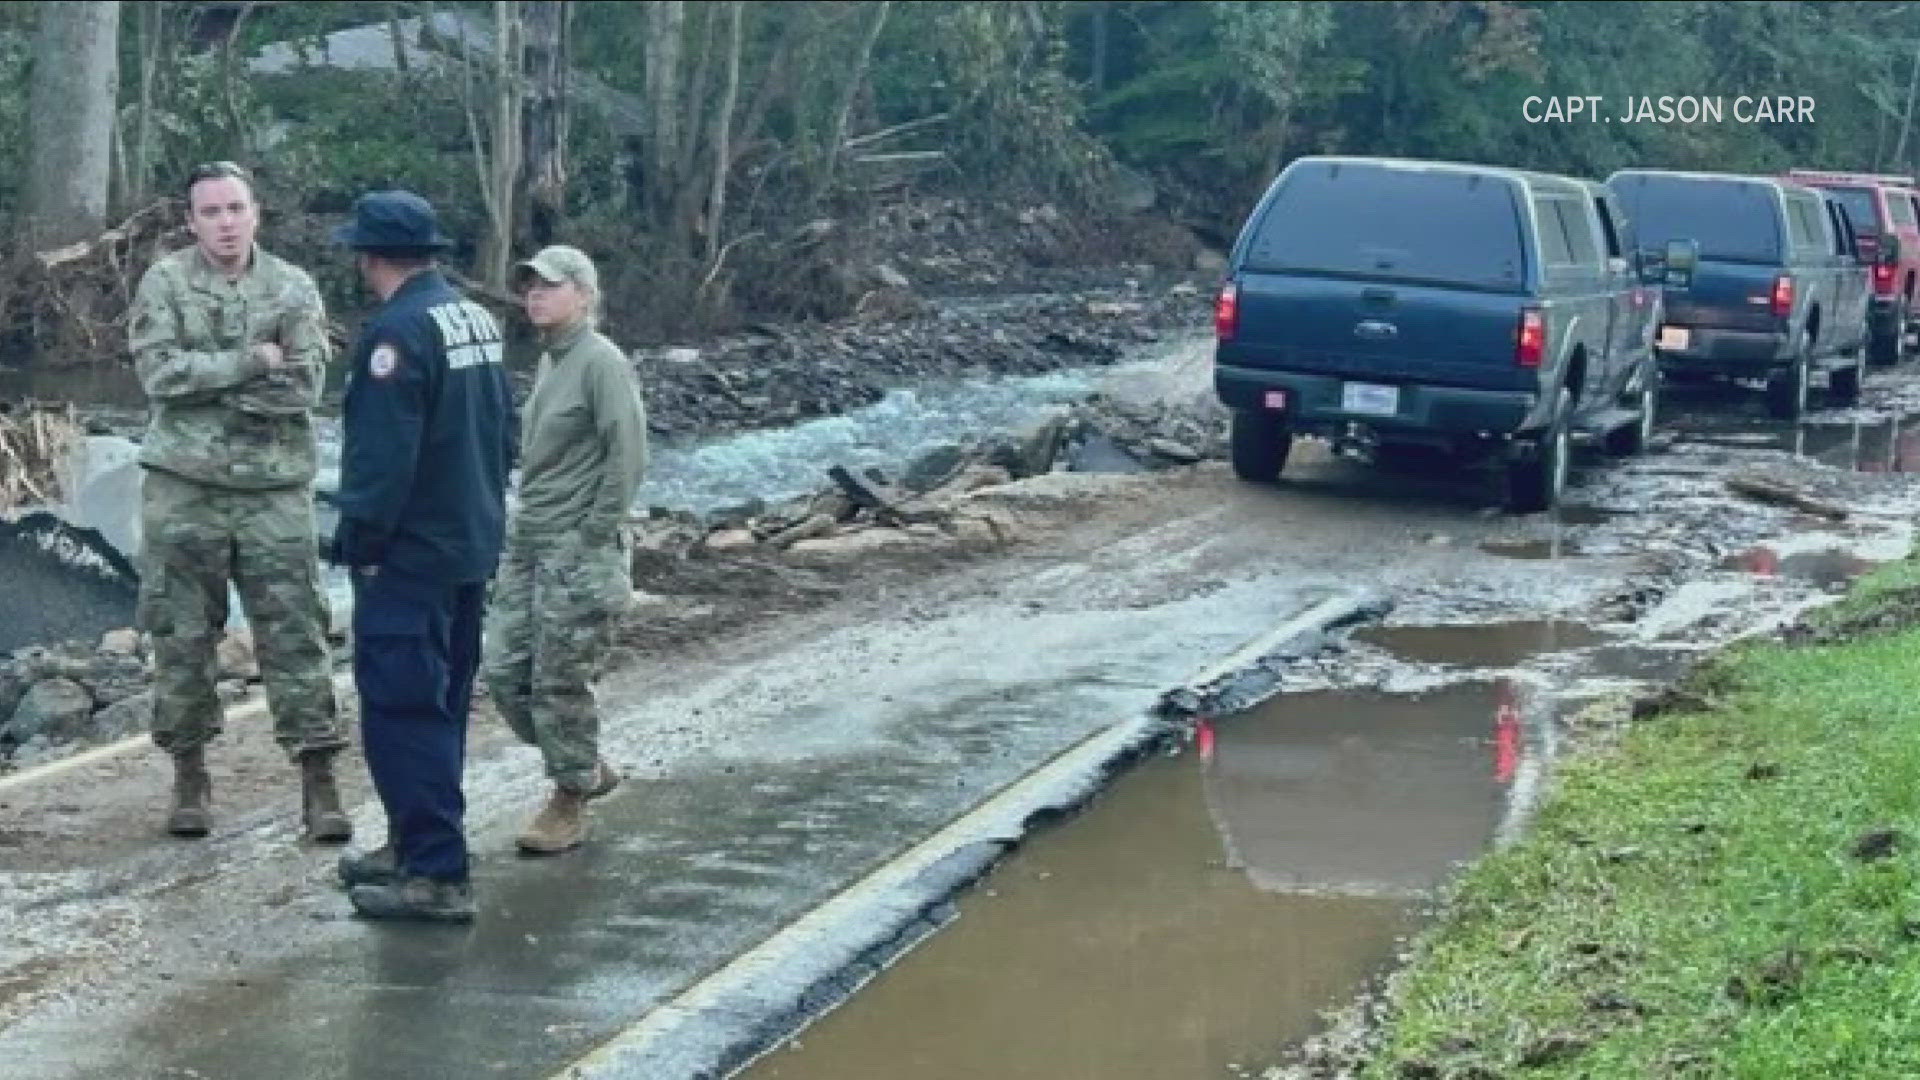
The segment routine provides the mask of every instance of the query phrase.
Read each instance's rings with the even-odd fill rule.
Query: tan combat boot
[[[307,750],[301,756],[304,820],[308,838],[317,842],[342,843],[349,841],[352,835],[351,823],[343,810],[332,767],[335,750]]]
[[[174,778],[173,801],[166,822],[166,832],[176,836],[197,838],[206,836],[210,829],[210,779],[206,770],[203,747],[194,747],[174,755]]]
[[[585,803],[587,796],[556,785],[548,802],[517,840],[517,845],[524,853],[539,855],[557,854],[579,846],[586,837]]]

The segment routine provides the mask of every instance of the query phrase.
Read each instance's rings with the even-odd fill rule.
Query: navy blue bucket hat
[[[368,192],[359,197],[354,204],[354,221],[334,229],[333,240],[358,250],[383,251],[430,251],[451,247],[453,242],[439,232],[436,215],[431,205],[422,197],[404,190]]]

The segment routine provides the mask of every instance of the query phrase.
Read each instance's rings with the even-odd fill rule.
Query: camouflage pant
[[[152,735],[158,745],[174,753],[202,745],[222,731],[223,711],[216,690],[218,663],[216,651],[228,619],[229,581],[241,597],[273,716],[276,741],[289,752],[345,746],[345,731],[337,712],[326,633],[329,619],[320,586],[311,491],[306,486],[247,492],[216,488],[151,470],[143,478],[143,551],[138,620],[153,639],[155,693]]]
[[[590,548],[564,538],[516,537],[509,545],[489,603],[484,666],[489,691],[503,718],[522,741],[540,747],[548,775],[560,786],[583,792],[592,782],[598,757],[599,710],[592,684],[604,671],[615,623],[631,601],[631,577],[625,545]]]

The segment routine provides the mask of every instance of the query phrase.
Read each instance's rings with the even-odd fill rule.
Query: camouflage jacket
[[[130,315],[130,342],[136,369],[150,404],[150,418],[140,462],[197,482],[237,489],[266,489],[309,484],[317,471],[311,411],[318,403],[328,357],[323,304],[313,280],[303,270],[256,247],[247,273],[231,281],[192,246],[157,260],[142,277]],[[258,342],[277,342],[288,361],[282,371],[271,371],[251,348]]]

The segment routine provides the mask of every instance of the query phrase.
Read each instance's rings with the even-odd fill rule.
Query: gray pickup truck
[[[1592,181],[1485,166],[1378,158],[1306,157],[1287,166],[1252,212],[1235,245],[1216,311],[1215,387],[1232,414],[1231,460],[1241,479],[1270,482],[1282,472],[1294,437],[1312,436],[1371,452],[1409,448],[1502,467],[1511,508],[1530,513],[1555,505],[1567,482],[1574,435],[1595,435],[1617,454],[1637,453],[1651,436],[1659,382],[1650,342],[1660,291],[1643,284],[1624,220],[1609,190]]]
[[[1853,228],[1842,204],[1814,189],[1767,177],[1651,170],[1623,170],[1607,179],[1644,244],[1690,241],[1697,246],[1697,261],[1687,285],[1666,287],[1655,345],[1668,376],[1764,381],[1769,413],[1781,419],[1797,419],[1807,408],[1812,375],[1824,372],[1832,402],[1847,406],[1857,400],[1865,364],[1870,268],[1859,259]]]

